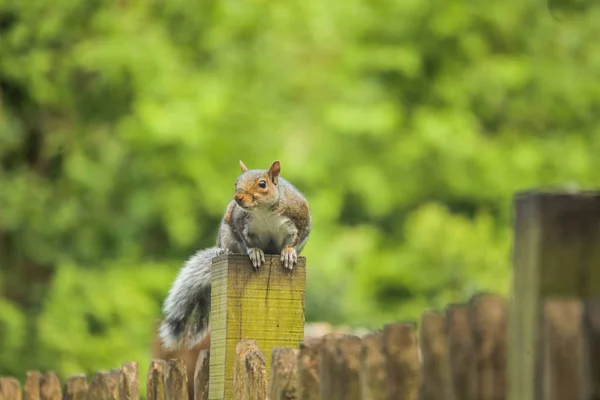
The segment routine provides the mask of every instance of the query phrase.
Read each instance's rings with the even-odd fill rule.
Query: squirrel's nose
[[[244,195],[240,193],[236,193],[234,197],[235,201],[240,205],[244,198]]]

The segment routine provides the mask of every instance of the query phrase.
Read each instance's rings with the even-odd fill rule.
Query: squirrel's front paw
[[[281,261],[286,269],[288,269],[291,271],[294,266],[297,262],[298,257],[297,254],[296,250],[292,247],[285,247],[281,254]]]
[[[252,263],[254,269],[257,270],[265,261],[264,252],[259,248],[251,248],[248,252],[249,257]]]

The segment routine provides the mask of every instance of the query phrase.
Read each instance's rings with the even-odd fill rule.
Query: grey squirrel
[[[248,255],[255,270],[261,267],[265,260],[264,254],[279,254],[283,266],[291,271],[296,264],[298,256],[306,244],[311,230],[311,217],[307,200],[292,184],[280,177],[280,161],[274,161],[268,170],[250,170],[240,161],[241,175],[236,179],[234,200],[229,201],[218,232],[216,246],[197,251],[183,266],[171,287],[163,305],[164,317],[159,329],[159,334],[164,347],[170,349],[194,346],[206,336],[210,311],[211,295],[211,261],[215,256],[232,253]]]

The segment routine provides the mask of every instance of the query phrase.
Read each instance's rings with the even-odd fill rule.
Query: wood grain
[[[258,341],[258,345],[263,352],[270,355],[274,347],[297,347],[304,338],[304,302],[306,273],[304,257],[299,257],[298,263],[290,273],[281,264],[279,255],[265,255],[265,263],[258,271],[254,270],[247,255],[225,255],[214,258],[212,266],[211,314],[210,373],[209,400],[219,400],[233,397],[233,384],[235,349],[239,341],[244,338]],[[267,376],[270,371],[270,363],[267,363]]]

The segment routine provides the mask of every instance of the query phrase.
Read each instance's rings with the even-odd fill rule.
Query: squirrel
[[[311,218],[308,202],[301,192],[280,176],[280,162],[275,160],[268,170],[249,170],[242,161],[238,161],[242,172],[235,182],[235,196],[227,206],[217,234],[216,246],[198,251],[185,262],[172,285],[163,305],[164,317],[159,329],[159,334],[164,347],[169,350],[183,346],[190,348],[197,344],[207,335],[211,298],[211,262],[214,257],[224,254],[243,254],[248,256],[254,270],[258,270],[265,261],[264,254],[279,254],[282,265],[290,272],[297,263],[298,256],[306,245],[311,229]]]

